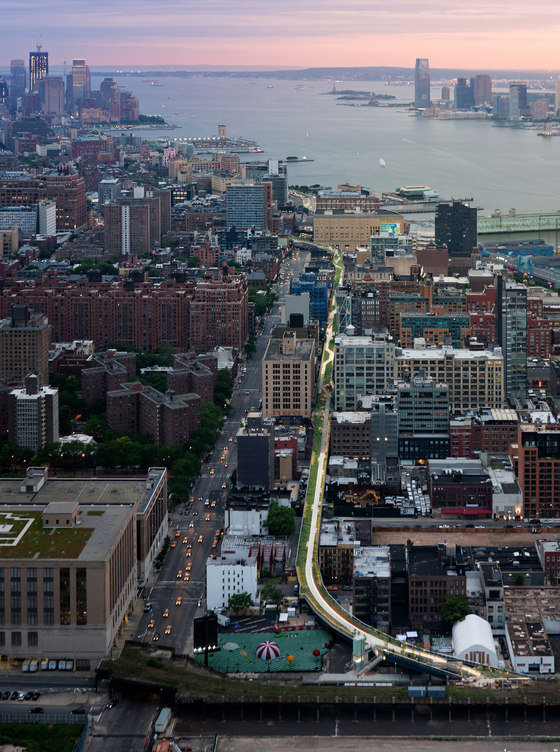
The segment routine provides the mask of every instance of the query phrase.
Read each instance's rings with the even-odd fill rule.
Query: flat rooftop
[[[340,520],[330,520],[321,524],[319,546],[335,547],[338,545],[353,545],[356,539],[355,527],[354,523]]]
[[[53,502],[77,502],[81,506],[100,506],[120,504],[134,504],[138,513],[142,513],[150,500],[153,491],[152,484],[148,482],[148,475],[138,478],[79,478],[48,479],[37,492],[19,490],[25,482],[18,478],[0,479],[0,508],[5,505],[20,507],[32,505],[42,508]],[[149,478],[157,482],[161,476],[162,469],[156,468],[154,473],[150,472]]]
[[[391,574],[390,559],[390,550],[389,546],[372,546],[360,548],[358,553],[355,552],[354,559],[354,578],[389,578]]]
[[[14,560],[18,559],[43,560],[70,559],[81,561],[105,561],[112,549],[115,540],[134,511],[134,503],[129,503],[116,505],[112,504],[80,507],[77,524],[71,527],[44,527],[42,517],[44,505],[4,506],[0,512],[0,559]]]
[[[504,590],[504,607],[506,627],[516,655],[521,656],[530,656],[554,655],[547,634],[547,625],[554,627],[560,619],[560,592],[552,587],[535,588],[511,587]]]
[[[397,348],[395,355],[398,360],[416,360],[420,359],[427,360],[443,360],[445,356],[454,356],[456,360],[477,360],[485,358],[492,360],[503,360],[503,354],[501,348],[497,348],[493,351],[489,350],[472,351],[464,349],[457,349],[450,347],[444,347],[440,348],[432,347],[424,348]]]
[[[265,353],[263,360],[268,361],[307,361],[311,360],[314,350],[315,341],[312,339],[296,339],[294,345],[294,352],[284,352],[283,340],[271,338]]]

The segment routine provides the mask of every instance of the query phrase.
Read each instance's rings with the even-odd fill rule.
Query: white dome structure
[[[455,657],[483,665],[498,667],[498,659],[493,635],[489,622],[474,614],[470,614],[454,625],[452,631],[452,644]]]

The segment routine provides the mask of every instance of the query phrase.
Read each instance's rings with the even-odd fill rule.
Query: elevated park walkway
[[[297,556],[297,572],[301,595],[322,622],[335,632],[350,640],[363,637],[366,651],[372,650],[380,658],[387,658],[409,670],[413,670],[453,681],[469,680],[485,685],[492,684],[495,679],[514,678],[512,674],[471,665],[460,660],[399,642],[389,635],[365,624],[348,613],[337,603],[324,586],[318,565],[318,550],[321,516],[329,445],[330,421],[331,378],[334,356],[334,338],[336,334],[336,306],[334,292],[340,283],[343,272],[342,254],[334,249],[335,276],[318,385],[318,396],[313,416],[314,428],[313,452]]]

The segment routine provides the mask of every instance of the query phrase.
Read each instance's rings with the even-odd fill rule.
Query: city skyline
[[[410,60],[421,55],[429,57],[431,67],[514,68],[540,69],[556,66],[555,40],[560,11],[550,0],[543,0],[534,8],[518,1],[490,6],[480,3],[451,7],[440,0],[433,0],[420,11],[407,0],[373,5],[365,0],[351,0],[343,6],[331,0],[312,0],[303,6],[290,0],[279,9],[266,8],[255,0],[210,0],[203,8],[180,7],[166,0],[158,4],[156,12],[147,0],[125,1],[116,6],[103,0],[94,5],[86,2],[73,4],[71,14],[65,0],[55,0],[47,5],[30,0],[24,12],[6,0],[0,0],[0,10],[9,34],[3,41],[4,60],[23,57],[39,43],[49,52],[51,63],[57,65],[76,57],[86,57],[91,65],[110,64],[118,65],[271,66],[308,67],[389,65],[410,67]]]

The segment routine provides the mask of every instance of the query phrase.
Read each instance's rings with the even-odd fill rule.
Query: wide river
[[[331,187],[346,182],[367,186],[376,192],[391,191],[402,185],[427,185],[438,191],[441,198],[469,198],[487,214],[497,208],[504,210],[516,208],[518,212],[559,209],[560,138],[539,138],[536,131],[493,126],[491,122],[458,120],[440,121],[410,116],[403,108],[343,106],[334,96],[326,95],[333,85],[325,81],[289,81],[261,79],[160,77],[158,87],[134,77],[117,77],[118,84],[139,96],[141,113],[160,114],[181,128],[171,131],[146,131],[146,138],[217,135],[217,123],[227,124],[228,135],[241,136],[256,141],[265,151],[258,158],[284,158],[290,155],[305,156],[315,161],[289,166],[289,184],[320,184]],[[398,101],[410,102],[414,94],[411,86],[386,86],[380,82],[336,82],[337,90],[346,88],[395,95]],[[438,98],[441,89],[432,87],[432,97]],[[241,155],[248,159],[254,155]]]

